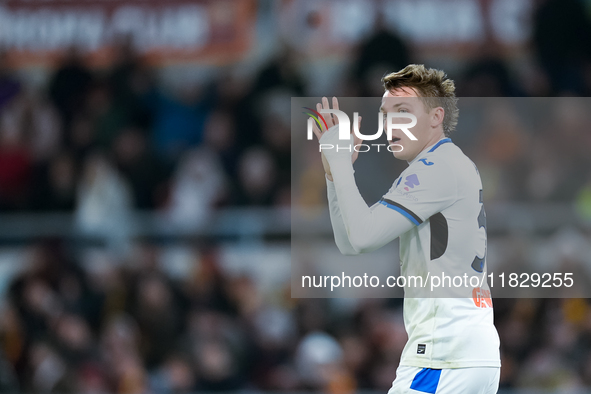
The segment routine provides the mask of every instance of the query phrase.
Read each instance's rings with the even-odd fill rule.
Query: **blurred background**
[[[324,210],[324,181],[319,158],[311,158],[311,170],[299,179],[290,180],[290,98],[301,96],[381,96],[380,77],[413,62],[444,69],[457,84],[458,96],[587,96],[591,91],[591,1],[575,0],[393,0],[389,1],[153,0],[1,0],[0,5],[0,391],[34,393],[157,393],[240,391],[273,392],[384,393],[390,388],[405,340],[400,299],[292,299],[290,291],[290,206]],[[507,109],[456,141],[482,170],[487,212],[506,213],[489,232],[489,255],[510,263],[544,258],[559,266],[591,266],[591,129],[588,98],[552,109],[553,122],[529,127]],[[591,385],[591,305],[587,299],[497,299],[494,306],[502,347],[501,387],[505,393],[585,392]],[[306,185],[292,199],[291,182]],[[323,231],[326,247],[334,248],[329,231]]]

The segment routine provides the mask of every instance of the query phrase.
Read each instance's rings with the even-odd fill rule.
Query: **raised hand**
[[[324,115],[328,129],[338,124],[338,119],[336,115],[330,114]],[[330,166],[323,152],[321,155],[324,169],[329,180],[333,181],[332,175],[330,170]],[[328,98],[324,97],[322,99],[322,103],[318,103],[315,107],[319,113],[322,109],[330,109]],[[320,142],[322,135],[328,130],[321,130],[315,122],[313,124],[313,131]],[[338,101],[336,97],[332,97],[332,101],[333,109],[339,110]],[[354,135],[353,136],[354,146],[361,144],[363,140]],[[351,157],[353,163],[358,159],[359,152],[354,150]],[[360,115],[358,118],[359,128],[362,119]],[[351,131],[352,135],[353,131]]]

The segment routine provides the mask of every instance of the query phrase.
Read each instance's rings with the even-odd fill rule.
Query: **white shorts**
[[[442,394],[496,394],[498,389],[500,376],[500,368],[496,367],[481,367],[449,369],[434,369],[404,366],[398,366],[396,374],[396,378],[388,394],[415,394],[419,393]]]

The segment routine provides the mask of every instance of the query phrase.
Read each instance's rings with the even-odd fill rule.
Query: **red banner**
[[[256,0],[202,0],[198,1],[172,0],[0,0],[0,48],[5,50],[11,63],[17,65],[46,64],[52,62],[66,50],[74,46],[89,54],[89,61],[96,66],[108,64],[113,56],[113,43],[124,37],[130,37],[136,50],[154,64],[171,64],[183,62],[199,62],[220,63],[237,60],[250,48],[256,17]]]

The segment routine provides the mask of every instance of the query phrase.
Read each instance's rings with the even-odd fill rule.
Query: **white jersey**
[[[486,219],[482,202],[482,184],[476,167],[448,137],[419,153],[380,201],[370,208],[360,195],[355,183],[350,156],[334,152],[328,157],[335,182],[327,181],[330,213],[336,243],[343,254],[358,254],[372,251],[400,236],[401,275],[426,278],[433,275],[453,277],[482,277],[486,267]],[[426,297],[424,293],[413,293],[413,289],[405,288],[404,319],[409,339],[403,351],[400,365],[435,369],[477,367],[500,367],[499,338],[493,323],[493,312],[488,285],[485,280],[483,286],[455,289],[453,298]],[[331,129],[320,142],[336,138],[335,131]]]
[[[481,276],[486,267],[486,219],[482,202],[482,184],[474,163],[447,137],[420,153],[395,182],[379,204],[399,212],[416,225],[400,236],[400,251],[401,275],[408,276],[444,275],[450,277]],[[462,288],[466,293],[464,297],[448,298],[412,298],[405,294],[404,307],[404,320],[409,339],[403,351],[400,365],[433,368],[500,367],[499,338],[493,323],[493,311],[491,298],[482,298],[482,294],[491,295],[485,280],[480,290]]]

